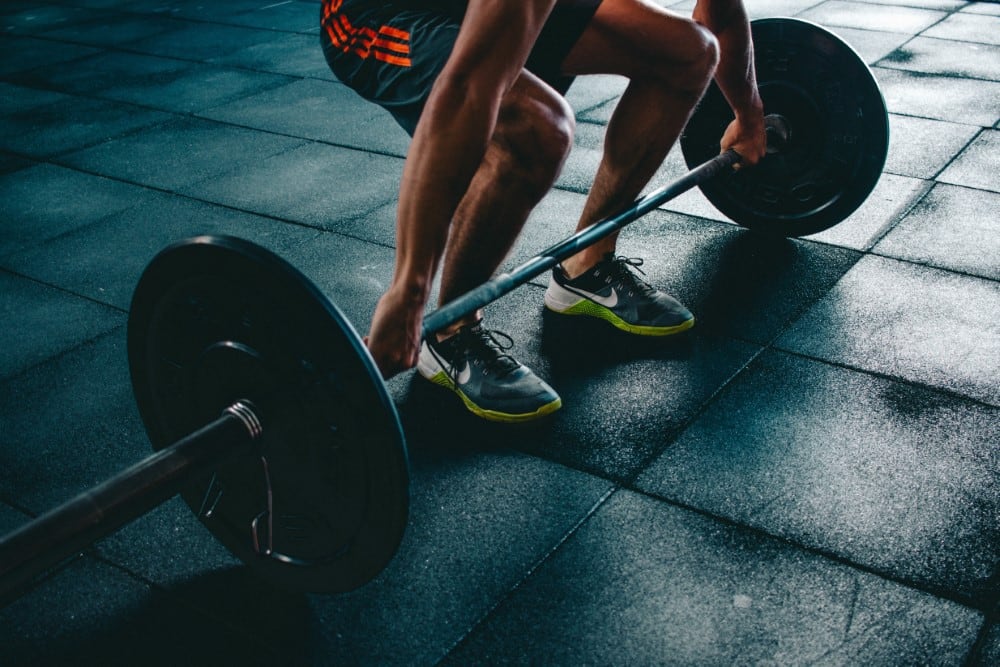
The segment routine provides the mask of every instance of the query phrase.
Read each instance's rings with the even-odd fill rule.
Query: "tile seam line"
[[[880,61],[876,64],[871,65],[869,69],[906,73],[914,75],[918,78],[926,78],[949,79],[959,81],[968,81],[976,83],[983,82],[996,84],[1000,83],[1000,79],[993,79],[964,74],[947,73],[887,66]],[[915,115],[912,113],[903,113],[894,111],[890,111],[890,113],[901,115]],[[873,76],[878,79],[877,75],[873,71]],[[968,124],[976,125],[976,123],[963,123]]]
[[[872,255],[872,250],[883,240],[923,202],[936,187],[937,182],[931,179],[920,179],[921,183],[920,186],[921,192],[909,202],[902,211],[899,211],[882,225],[871,240],[866,243],[862,251],[865,257]]]
[[[602,495],[566,533],[546,552],[539,557],[516,582],[509,586],[505,592],[498,596],[492,604],[454,641],[442,653],[435,663],[439,665],[454,651],[470,637],[475,631],[492,617],[502,605],[516,593],[522,586],[570,540],[575,536],[582,527],[586,523],[621,489],[621,485],[615,484],[606,491]]]
[[[23,368],[8,376],[0,378],[0,386],[2,386],[23,377],[43,365],[49,363],[56,361],[89,345],[127,326],[127,323],[122,323],[114,326],[98,334],[44,358]],[[7,504],[17,507],[12,503],[8,502]]]
[[[976,122],[964,122],[953,119],[944,119],[920,114],[916,112],[898,110],[900,111],[890,111],[888,116],[898,116],[912,119],[932,121],[957,125],[964,127],[984,129],[993,129],[994,125],[986,125]],[[897,175],[907,176],[907,174],[899,174]],[[918,177],[909,176],[913,179]]]
[[[965,659],[962,663],[963,667],[972,667],[983,664],[981,660],[983,652],[988,648],[987,643],[990,632],[1000,620],[1000,614],[996,610],[984,614],[984,620],[974,641],[967,654]]]
[[[374,155],[402,160],[407,159],[404,155],[377,148],[361,148],[354,144],[342,143],[222,120],[203,115],[207,112],[246,100],[256,95],[274,91],[306,79],[324,82],[337,86],[344,86],[339,82],[318,78],[305,77],[269,72],[263,73],[285,77],[293,80],[234,97],[220,104],[196,111],[180,111],[104,96],[99,93],[83,93],[47,86],[29,86],[0,76],[0,82],[19,87],[114,104],[165,114],[171,117],[144,127],[132,128],[110,138],[86,146],[74,148],[43,157],[29,155],[15,150],[2,149],[6,152],[38,162],[52,162],[81,151],[87,150],[125,138],[132,137],[163,125],[184,120],[195,120],[216,125],[302,141],[302,145],[319,144]],[[25,110],[43,109],[59,102],[55,102],[29,107]],[[72,166],[57,161],[60,166]]]
[[[128,314],[129,310],[107,302],[102,301],[90,296],[73,291],[65,287],[48,282],[22,273],[6,266],[0,265],[0,272],[2,272],[57,291],[66,295],[81,299],[97,305],[109,308],[121,314]],[[5,259],[0,259],[1,264]],[[39,246],[31,246],[34,248]]]
[[[804,543],[783,535],[772,533],[762,528],[689,504],[677,499],[659,495],[625,483],[621,489],[679,509],[693,513],[717,523],[814,555],[856,571],[883,579],[912,590],[955,603],[986,616],[992,607],[995,592],[983,591],[978,594],[966,594],[941,586],[932,585],[904,578],[855,561],[829,550]]]
[[[297,34],[310,36],[315,35],[319,40],[319,12],[315,13],[316,27],[307,31],[295,30],[229,22],[223,20],[188,16],[175,16],[165,12],[141,12],[123,8],[91,8],[57,2],[49,4],[65,8],[87,10],[96,17],[62,26],[52,27],[35,32],[14,32],[5,33],[17,37],[37,37],[64,43],[82,44],[65,38],[55,37],[45,37],[49,32],[96,23],[104,18],[100,13],[104,13],[113,17],[143,19],[158,18],[202,26],[220,26],[279,34]],[[157,33],[128,42],[133,43],[175,32],[175,29],[169,29],[162,33]],[[259,10],[259,8],[236,13],[235,16],[250,15]],[[192,26],[178,26],[176,30],[182,30]]]
[[[923,268],[946,272],[955,276],[962,277],[994,283],[1000,285],[1000,279],[969,272],[970,271],[935,264],[924,261],[920,261],[912,259],[904,259],[873,250],[866,253],[869,256],[877,258],[900,262]]]
[[[185,597],[172,591],[166,586],[153,580],[121,563],[116,562],[100,552],[98,542],[90,545],[78,555],[97,562],[117,571],[126,576],[169,598],[175,603],[198,613],[229,629],[233,633],[249,639],[258,646],[272,652],[277,649],[258,639],[256,635],[237,625],[212,611],[207,607],[199,606]],[[233,564],[228,567],[249,568],[244,564]],[[262,581],[258,581],[262,587],[267,586]],[[216,572],[221,570],[209,570],[206,572]],[[302,593],[303,598],[308,594]]]
[[[13,598],[0,605],[1,610],[33,594],[39,589],[61,576],[72,576],[65,572],[76,563],[89,561],[99,563],[143,585],[156,594],[162,595],[171,600],[177,605],[195,612],[223,626],[233,633],[250,640],[259,647],[270,652],[275,651],[273,647],[257,639],[255,635],[232,623],[208,609],[195,604],[183,596],[176,594],[166,587],[100,554],[97,543],[92,543],[64,559],[38,576]]]
[[[333,234],[362,241],[379,247],[394,248],[394,246],[308,223],[235,206],[202,198],[162,187],[129,180],[96,172],[53,159],[42,161],[41,164],[49,164],[81,173],[122,183],[200,203],[218,207],[228,210],[270,220],[277,223],[288,224],[313,231]],[[367,212],[354,216],[347,216],[343,219],[349,222],[358,220],[378,209],[395,201],[395,198],[380,203]],[[108,218],[103,218],[77,229],[82,229],[101,222]],[[129,207],[116,214],[120,215],[129,211],[135,207]],[[17,273],[9,269],[0,266],[0,270]],[[308,144],[301,145],[283,152],[288,152]],[[61,234],[53,238],[59,238],[66,235]],[[21,276],[32,280],[36,280],[27,276]],[[13,153],[20,156],[24,155]]]
[[[750,357],[715,389],[692,413],[689,417],[677,425],[665,443],[655,449],[636,466],[633,472],[623,478],[623,483],[631,488],[643,473],[668,449],[673,446],[685,431],[704,415],[715,401],[726,391],[754,364],[767,352],[778,349],[775,344],[786,333],[841,282],[846,274],[863,258],[864,253],[858,253],[857,257],[838,279],[824,292],[805,304],[768,340],[762,344],[758,342],[744,341],[759,348]],[[738,340],[743,340],[736,337],[729,337]]]
[[[938,180],[948,168],[955,164],[962,155],[977,141],[987,133],[991,129],[982,127],[972,137],[957,150],[953,152],[950,158],[931,178],[935,186],[941,183],[983,192],[996,192],[988,189],[952,183]]]
[[[965,394],[949,388],[923,383],[915,380],[886,373],[816,356],[775,345],[772,350],[837,368],[905,385],[910,387],[932,392],[955,399],[960,399],[989,409],[1000,410],[1000,403],[992,403],[986,400]]]
[[[975,82],[1000,83],[1000,78],[991,78],[969,74],[962,74],[942,72],[929,72],[922,70],[916,70],[903,67],[893,66],[892,61],[888,61],[884,58],[872,66],[885,70],[914,73],[933,77]]]
[[[224,126],[281,137],[300,140],[309,144],[319,144],[347,150],[405,161],[406,157],[397,153],[377,148],[361,148],[354,144],[350,144],[304,136],[227,121],[219,120],[203,114],[217,108],[246,100],[257,93],[231,100],[221,105],[183,115],[182,118],[191,118]],[[268,92],[284,86],[278,87],[258,92]],[[329,82],[333,85],[341,85],[334,82]],[[152,107],[149,109],[163,111]]]
[[[752,354],[740,367],[736,369],[709,394],[687,418],[679,423],[669,433],[666,442],[655,448],[635,466],[629,474],[622,476],[618,483],[627,488],[632,488],[643,473],[670,448],[674,446],[683,433],[705,414],[709,408],[719,397],[723,393],[729,389],[733,384],[766,350],[770,349],[770,342],[763,347],[758,343],[753,343],[760,348]]]

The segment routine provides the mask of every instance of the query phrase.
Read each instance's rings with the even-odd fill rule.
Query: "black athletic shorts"
[[[321,6],[321,43],[329,66],[337,77],[364,97],[381,105],[412,135],[432,86],[452,51],[467,4],[466,0],[396,0],[389,2],[366,0],[324,0]],[[543,28],[525,67],[562,94],[567,91],[573,79],[560,73],[561,64],[588,25],[602,0],[575,0],[557,3]]]

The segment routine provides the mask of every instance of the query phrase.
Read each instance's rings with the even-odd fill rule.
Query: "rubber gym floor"
[[[215,540],[176,497],[61,566],[0,612],[0,663],[7,665],[278,664],[282,665],[577,664],[638,665],[1000,665],[1000,4],[959,0],[747,0],[752,17],[793,16],[818,23],[845,38],[872,68],[890,112],[891,143],[883,174],[865,204],[840,225],[811,237],[770,242],[728,222],[695,190],[671,201],[624,231],[620,253],[643,258],[648,280],[680,297],[699,318],[690,334],[655,343],[626,340],[597,324],[545,314],[540,278],[487,308],[489,326],[516,335],[516,355],[559,389],[565,407],[542,423],[518,426],[484,424],[466,414],[452,395],[408,373],[388,383],[407,434],[411,467],[409,524],[396,558],[370,584],[343,595],[291,594],[265,586]],[[267,0],[4,0],[0,7],[0,529],[5,533],[150,453],[131,390],[125,342],[131,292],[145,264],[170,242],[204,233],[237,235],[271,249],[303,271],[363,333],[393,265],[394,211],[408,138],[387,116],[333,79],[318,47],[318,2]],[[579,120],[574,149],[556,188],[540,204],[506,266],[514,266],[571,232],[598,162],[603,132],[624,82],[602,76],[577,79],[567,96]],[[686,169],[675,149],[653,183],[674,179]],[[668,7],[689,13],[689,0]]]

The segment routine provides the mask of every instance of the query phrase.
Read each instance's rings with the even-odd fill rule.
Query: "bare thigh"
[[[691,65],[701,61],[706,49],[712,49],[714,38],[707,30],[691,19],[669,11],[649,0],[604,0],[597,10],[589,25],[561,65],[566,75],[605,74],[617,74],[633,78],[667,78],[684,73]]]

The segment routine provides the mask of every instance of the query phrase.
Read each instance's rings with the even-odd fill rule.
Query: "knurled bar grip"
[[[505,295],[575,254],[628,225],[665,202],[712,178],[740,161],[740,155],[732,150],[728,150],[695,168],[674,182],[665,185],[637,200],[629,207],[618,214],[593,224],[540,253],[515,269],[499,275],[425,316],[422,325],[422,338],[438,331]]]
[[[38,575],[161,504],[179,492],[195,475],[209,471],[260,435],[260,424],[248,403],[238,402],[226,410],[219,419],[122,471],[111,478],[44,514],[0,540],[0,607],[10,601]]]

